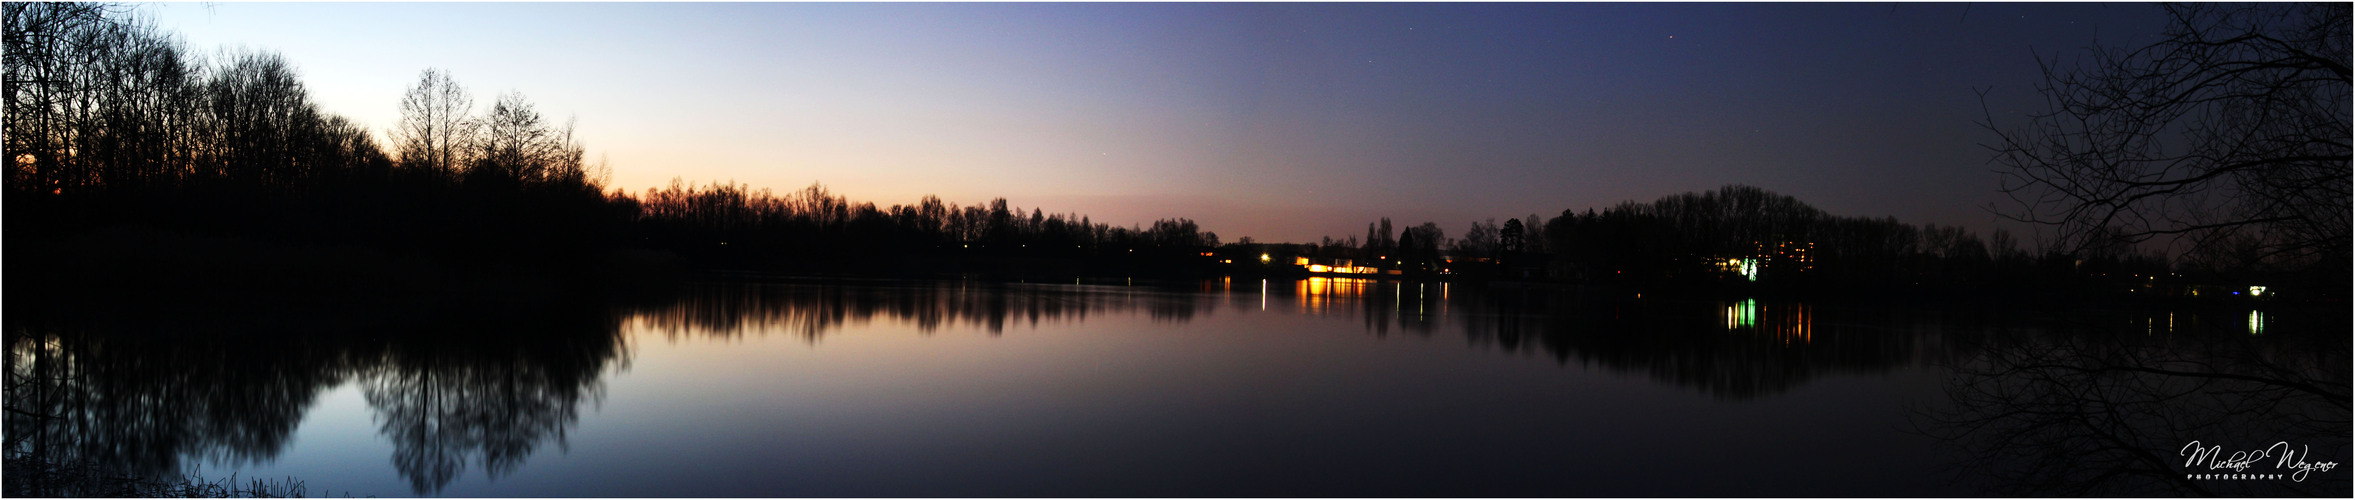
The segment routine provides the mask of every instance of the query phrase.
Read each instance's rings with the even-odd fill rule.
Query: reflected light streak
[[[1758,306],[1755,299],[1747,299],[1726,308],[1727,327],[1729,330],[1755,327],[1758,313]]]
[[[1311,277],[1296,282],[1296,289],[1304,310],[1316,313],[1328,313],[1334,300],[1365,299],[1377,281],[1355,278]]]
[[[1746,299],[1723,307],[1725,326],[1728,331],[1751,330],[1770,335],[1786,344],[1795,342],[1803,344],[1812,342],[1813,326],[1812,308],[1804,304],[1789,304],[1769,306],[1762,305],[1755,299]]]

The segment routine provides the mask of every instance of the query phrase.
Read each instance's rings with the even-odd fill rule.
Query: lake
[[[300,479],[313,495],[500,496],[1606,496],[2349,495],[2348,456],[2349,333],[2346,305],[2201,304],[2172,307],[2042,307],[2021,304],[1646,298],[1594,292],[1316,278],[1295,281],[1228,278],[1199,283],[713,282],[633,305],[534,305],[354,315],[299,311],[232,318],[11,315],[7,436],[11,450],[107,463],[151,473]],[[2232,470],[2185,453],[2191,442],[2269,456]],[[2224,479],[2192,476],[2220,472],[2284,477]]]

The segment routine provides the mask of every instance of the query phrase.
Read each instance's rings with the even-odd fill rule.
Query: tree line
[[[423,254],[500,255],[503,262],[542,261],[548,249],[588,247],[615,237],[630,215],[606,197],[567,127],[550,123],[519,93],[508,93],[483,112],[473,112],[461,88],[431,69],[402,102],[402,120],[389,153],[362,125],[320,109],[287,59],[269,52],[231,51],[204,58],[119,6],[76,3],[10,3],[5,6],[5,85],[8,217],[12,235],[55,238],[103,227],[140,227],[169,232],[278,241],[400,248]]]
[[[1021,209],[1000,198],[973,205],[960,205],[929,194],[914,204],[880,207],[870,202],[854,202],[817,184],[783,194],[730,182],[693,186],[675,178],[668,187],[648,189],[643,195],[626,199],[639,207],[634,233],[639,245],[666,250],[699,262],[730,267],[813,272],[840,271],[932,274],[970,270],[1037,272],[1061,275],[1108,272],[1157,274],[1166,271],[1204,271],[1201,252],[1219,244],[1219,237],[1186,218],[1160,219],[1150,226],[1126,227],[1102,223],[1077,213],[1046,214],[1041,208]]]
[[[10,3],[5,6],[7,205],[11,234],[38,241],[72,237],[98,228],[131,227],[191,236],[244,238],[303,245],[357,245],[428,257],[463,272],[593,263],[615,248],[635,247],[677,254],[691,266],[812,271],[814,259],[830,259],[851,269],[910,269],[945,272],[973,266],[1047,266],[1063,272],[1162,270],[1184,267],[1153,261],[1189,256],[1218,243],[1217,235],[1182,217],[1131,228],[1099,223],[1085,216],[1011,208],[1004,199],[963,207],[931,196],[914,205],[884,207],[847,200],[818,186],[781,195],[731,183],[691,186],[682,181],[640,194],[607,190],[608,167],[588,163],[571,121],[550,120],[519,92],[504,92],[484,106],[447,71],[427,68],[400,98],[400,118],[381,143],[362,125],[319,108],[289,62],[275,53],[240,51],[202,57],[121,6],[83,3]]]
[[[2031,248],[2007,230],[1998,229],[1984,237],[1966,227],[1906,223],[1891,217],[1834,216],[1789,196],[1748,185],[1728,185],[1715,190],[1668,195],[1649,202],[1625,201],[1603,209],[1565,210],[1553,218],[1532,215],[1497,223],[1492,219],[1472,221],[1459,237],[1451,238],[1440,225],[1432,221],[1401,229],[1388,217],[1369,223],[1364,239],[1326,237],[1316,243],[1293,245],[1230,244],[1238,252],[1268,251],[1329,261],[1343,260],[1407,278],[1508,279],[1576,283],[1644,289],[1737,287],[1793,290],[1992,289],[2101,281],[2125,282],[2125,278],[2163,276],[2180,269],[2162,254],[2123,243],[2064,252],[2058,248]],[[1750,259],[1755,272],[1746,274],[1738,268],[1742,259]]]

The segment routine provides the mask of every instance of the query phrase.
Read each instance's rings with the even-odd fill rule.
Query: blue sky
[[[1455,235],[1470,221],[1602,206],[1739,182],[1793,195],[1839,215],[1896,216],[1909,222],[1998,227],[1983,206],[2002,200],[1986,151],[1979,88],[2000,125],[2038,107],[2036,56],[2073,58],[2091,44],[2132,45],[2154,40],[2164,18],[2158,7],[2140,4],[940,4],[594,3],[428,4],[189,3],[141,5],[140,12],[202,53],[238,48],[279,51],[296,64],[322,107],[385,132],[396,121],[399,95],[426,67],[447,69],[485,105],[503,91],[521,91],[551,117],[574,117],[591,157],[609,161],[616,186],[638,192],[679,177],[694,183],[731,180],[787,191],[819,181],[852,198],[889,206],[932,194],[967,205],[1003,195],[1015,204],[1127,224],[1187,216],[1224,236],[1296,241],[1361,234],[1365,222],[1387,215],[1405,225],[1434,220]]]

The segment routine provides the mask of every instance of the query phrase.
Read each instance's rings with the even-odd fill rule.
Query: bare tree
[[[456,171],[466,163],[466,152],[476,127],[470,117],[472,98],[445,71],[429,68],[422,72],[416,85],[405,93],[400,105],[401,119],[395,133],[395,147],[402,165],[409,168],[420,168],[446,172]]]
[[[583,149],[572,137],[573,125],[569,122],[562,128],[553,127],[545,122],[520,92],[509,92],[501,97],[481,120],[475,136],[475,168],[485,169],[481,174],[532,182],[576,183],[586,180],[582,165]]]
[[[257,181],[267,185],[282,185],[300,178],[315,165],[304,165],[295,154],[295,146],[317,130],[321,118],[290,63],[277,53],[234,53],[225,55],[226,64],[215,70],[205,84],[212,136],[205,138],[217,148],[222,177]]]
[[[1502,237],[1497,225],[1492,218],[1484,221],[1473,221],[1462,237],[1449,246],[1451,251],[1458,258],[1480,258],[1493,256],[1500,246]],[[1518,228],[1517,222],[1508,225]]]
[[[2197,263],[2215,264],[2229,245],[2256,250],[2242,266],[2347,262],[2350,237],[2350,8],[2341,4],[2168,5],[2172,22],[2158,42],[2136,49],[2100,47],[2074,66],[2044,59],[2046,111],[2029,116],[2026,125],[2006,131],[1987,118],[2004,190],[2018,205],[2001,213],[2054,231],[2056,250],[2068,252],[2111,243],[2094,240],[2109,238],[2129,245],[2150,241]]]

